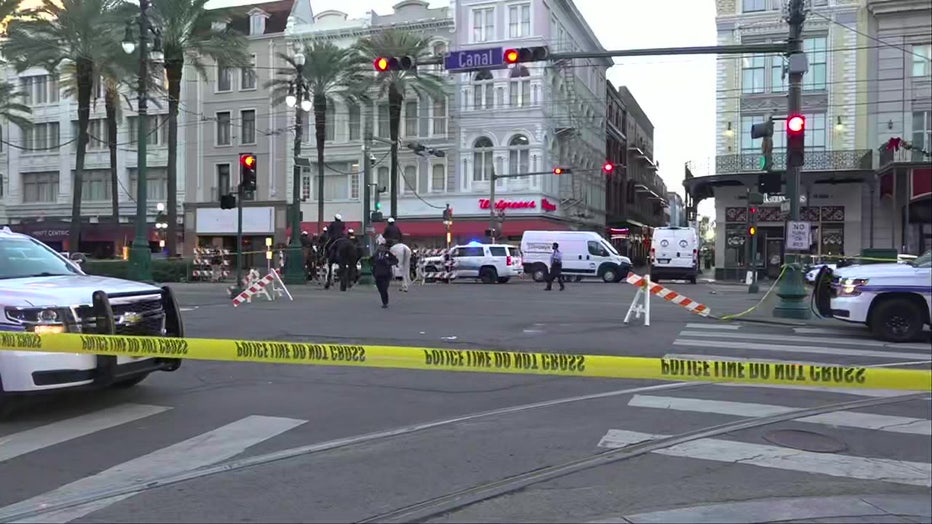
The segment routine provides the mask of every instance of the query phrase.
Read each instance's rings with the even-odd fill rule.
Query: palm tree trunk
[[[390,138],[391,142],[390,151],[390,216],[397,218],[398,214],[398,207],[397,203],[398,195],[398,140],[403,97],[402,93],[398,91],[394,83],[389,86],[389,110]]]
[[[325,188],[324,179],[324,173],[325,169],[324,162],[325,157],[324,152],[326,136],[326,109],[327,101],[325,96],[319,95],[315,95],[313,99],[313,106],[315,126],[315,134],[317,153],[318,185],[318,193],[317,197],[318,205],[318,226],[319,230],[323,227],[324,217],[324,192]]]
[[[177,197],[177,160],[178,138],[178,115],[181,84],[183,69],[183,61],[168,61],[166,65],[166,73],[168,81],[169,112],[168,117],[168,148],[167,171],[167,219],[168,225],[166,243],[167,256],[174,256],[177,251],[177,218],[178,214]]]
[[[112,215],[114,224],[119,224],[119,187],[117,159],[117,142],[118,126],[116,114],[117,112],[117,100],[118,92],[114,89],[108,88],[105,93],[105,105],[107,124],[107,136],[109,152],[111,196]]]
[[[88,128],[90,112],[90,103],[93,84],[93,63],[85,59],[79,59],[76,65],[78,112],[78,137],[75,167],[72,188],[72,211],[68,251],[75,252],[80,252],[81,214],[81,205],[83,185],[83,175],[88,139]]]

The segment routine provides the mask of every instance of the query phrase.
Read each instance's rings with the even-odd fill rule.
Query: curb
[[[929,503],[928,495],[881,495],[816,497],[772,498],[733,503],[714,504],[636,514],[590,521],[591,524],[623,523],[627,524],[648,523],[776,523],[801,522],[818,519],[838,519],[847,522],[876,522],[879,518],[904,517],[920,522],[932,522],[932,507]]]

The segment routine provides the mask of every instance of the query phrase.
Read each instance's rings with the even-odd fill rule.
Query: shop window
[[[746,262],[745,250],[746,234],[745,225],[730,225],[726,226],[725,249],[725,267],[737,267],[744,266]]]

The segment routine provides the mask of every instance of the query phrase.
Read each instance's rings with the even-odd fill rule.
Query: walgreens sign
[[[495,202],[495,209],[501,210],[510,209],[538,209],[537,202],[533,200],[521,201],[512,201],[501,199]],[[542,199],[540,208],[546,211],[555,211],[558,207],[545,198]],[[480,209],[487,210],[491,208],[491,203],[490,199],[479,199],[479,205]]]

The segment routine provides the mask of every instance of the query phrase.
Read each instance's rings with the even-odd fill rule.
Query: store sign
[[[541,202],[541,208],[546,212],[555,212],[557,209],[557,205],[552,203],[547,199],[543,198]]]
[[[510,201],[502,199],[495,202],[495,209],[503,210],[506,209],[537,209],[536,201]],[[485,210],[490,209],[490,199],[479,199],[479,208]]]

